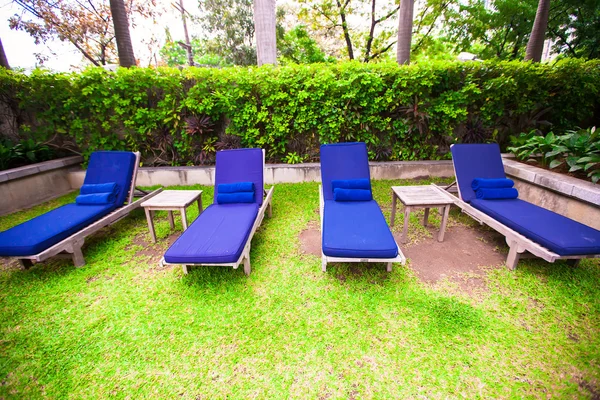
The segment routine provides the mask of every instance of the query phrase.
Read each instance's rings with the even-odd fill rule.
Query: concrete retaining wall
[[[151,186],[158,185],[165,186],[214,185],[214,167],[162,167],[158,168],[139,168],[137,182],[137,186]],[[408,162],[370,162],[371,177],[376,180],[385,179],[411,179],[430,176],[439,177],[452,177],[454,173],[451,161],[412,161]],[[316,163],[294,164],[266,164],[265,181],[268,184],[288,183],[311,182],[320,182],[320,165]],[[72,187],[79,187],[83,184],[84,170],[70,175]]]
[[[28,208],[65,194],[75,189],[71,185],[69,174],[80,169],[80,165],[83,160],[81,156],[74,156],[61,159],[44,162],[33,165],[8,170],[0,171],[0,215],[8,214],[21,209]]]

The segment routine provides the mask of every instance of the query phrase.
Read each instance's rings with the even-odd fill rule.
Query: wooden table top
[[[200,190],[165,190],[140,205],[145,208],[176,207],[186,207],[198,199],[203,191]]]
[[[446,195],[430,185],[423,185],[421,186],[393,186],[392,189],[396,195],[404,205],[410,206],[427,205],[446,205],[455,203],[450,194]]]

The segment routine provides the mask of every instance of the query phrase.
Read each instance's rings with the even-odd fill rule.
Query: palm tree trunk
[[[398,64],[408,64],[410,61],[410,56],[412,33],[414,0],[401,0],[399,14],[398,36],[397,47],[397,60]]]
[[[2,43],[1,38],[0,40],[0,67],[3,67],[7,69],[11,69],[6,56]]]
[[[527,46],[525,60],[531,60],[534,62],[540,62],[542,56],[544,41],[548,23],[550,4],[550,0],[539,0],[538,6],[531,34]]]
[[[277,64],[276,31],[275,0],[254,0],[254,18],[257,46],[257,57],[258,65],[269,64]]]
[[[120,66],[125,67],[135,66],[136,62],[130,36],[127,14],[123,0],[110,0],[110,6],[114,27]]]

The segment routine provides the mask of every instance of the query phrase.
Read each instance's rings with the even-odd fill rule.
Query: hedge
[[[213,163],[215,150],[238,147],[260,147],[266,149],[268,161],[293,163],[318,160],[319,144],[343,141],[366,141],[371,160],[403,160],[446,158],[451,143],[496,141],[505,147],[509,136],[551,126],[555,130],[596,125],[599,117],[600,61],[564,60],[553,65],[518,62],[440,62],[402,66],[391,63],[372,64],[348,63],[213,69],[201,68],[171,69],[130,68],[112,72],[97,68],[69,74],[35,71],[30,75],[0,69],[0,98],[12,112],[20,137],[76,150],[86,155],[97,149],[122,149],[141,150],[145,165],[193,165]]]

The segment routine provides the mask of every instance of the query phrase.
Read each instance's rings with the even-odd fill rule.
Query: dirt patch
[[[429,238],[420,237],[418,242],[401,244],[401,234],[396,234],[395,237],[406,257],[410,259],[409,267],[413,269],[421,281],[428,283],[435,283],[447,277],[457,283],[461,288],[471,293],[472,289],[486,287],[481,267],[490,267],[502,265],[506,258],[506,253],[502,249],[506,246],[503,236],[491,231],[456,224],[447,229],[443,242],[437,242],[437,228],[429,228],[431,234]],[[299,234],[300,248],[301,253],[313,255],[317,257],[321,257],[321,241],[319,223],[315,221],[311,221],[306,228]],[[338,277],[343,281],[345,277]]]
[[[574,377],[580,389],[585,393],[590,395],[592,400],[600,400],[600,388],[595,381],[588,381],[580,377]]]
[[[12,258],[4,257],[0,257],[0,270],[7,271],[14,270],[18,270],[22,269],[22,268],[18,260]]]
[[[144,235],[137,235],[132,243],[142,247],[142,249],[137,251],[135,254],[136,257],[144,257],[148,258],[152,262],[156,261],[157,262],[162,258],[167,248],[171,246],[181,234],[181,232],[174,232],[165,239],[158,239],[157,243],[152,243],[150,238],[145,238]]]
[[[300,245],[300,249],[303,254],[308,254],[313,255],[317,257],[321,257],[321,242],[319,222],[315,221],[310,221],[306,229],[302,231],[299,235]]]
[[[467,289],[471,287],[482,287],[485,283],[479,275],[482,271],[480,267],[499,266],[505,262],[506,254],[501,249],[505,246],[504,237],[494,232],[458,225],[447,229],[443,242],[437,242],[437,230],[432,230],[432,237],[423,239],[414,244],[401,245],[404,255],[410,260],[409,267],[413,269],[421,280],[428,283],[434,283],[446,277],[458,282],[462,288],[465,284]],[[396,240],[400,243],[400,234],[396,234]]]

